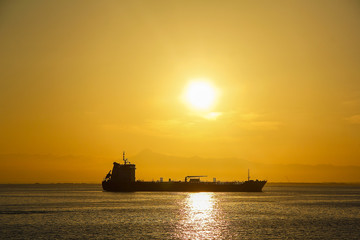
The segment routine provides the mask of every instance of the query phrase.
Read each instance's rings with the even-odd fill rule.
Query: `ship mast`
[[[125,157],[125,151],[123,151],[123,157],[124,165],[128,164],[127,163],[127,159]]]
[[[248,168],[248,181],[250,181],[250,170]]]

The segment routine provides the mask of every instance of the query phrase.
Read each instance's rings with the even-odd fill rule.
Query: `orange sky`
[[[78,181],[99,182],[115,160],[121,157],[123,149],[133,157],[145,149],[172,156],[185,157],[199,156],[208,159],[241,159],[260,164],[279,165],[300,164],[309,165],[326,164],[338,166],[360,166],[360,5],[358,1],[181,1],[0,1],[0,183],[16,181],[18,173],[28,175],[22,182],[51,182]],[[190,107],[181,100],[185,88],[193,79],[204,78],[220,92],[210,109],[200,111]],[[313,181],[345,181],[333,173]],[[283,178],[275,179],[275,169],[260,172],[280,182]],[[229,176],[233,179],[235,173],[222,172],[218,178]],[[91,159],[91,172],[81,168]],[[304,178],[298,177],[295,181],[308,181],[304,171]],[[211,172],[216,166],[198,170]],[[218,114],[216,118],[203,117],[212,113]],[[178,161],[179,169],[184,169],[184,163]],[[360,177],[354,177],[347,181],[360,181]],[[142,177],[151,179],[151,173]]]

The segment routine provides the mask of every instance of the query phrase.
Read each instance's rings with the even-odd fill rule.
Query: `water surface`
[[[119,193],[103,192],[100,185],[80,184],[36,184],[32,185],[0,185],[0,239],[162,239],[360,239],[360,185],[320,184],[316,185],[302,184],[269,184],[265,186],[263,193],[193,193],[153,192]]]

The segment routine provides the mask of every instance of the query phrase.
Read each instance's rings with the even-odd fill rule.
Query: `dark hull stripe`
[[[196,183],[174,182],[145,182],[123,183],[114,183],[110,181],[104,181],[102,184],[104,191],[125,192],[148,191],[158,191],[181,192],[261,192],[263,188],[267,181],[248,181],[241,183],[218,183],[204,182]]]

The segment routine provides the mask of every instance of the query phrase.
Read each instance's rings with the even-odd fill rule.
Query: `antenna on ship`
[[[248,181],[250,181],[250,170],[248,168]]]
[[[125,151],[123,151],[123,159],[125,166],[127,163],[127,159],[125,157]]]

